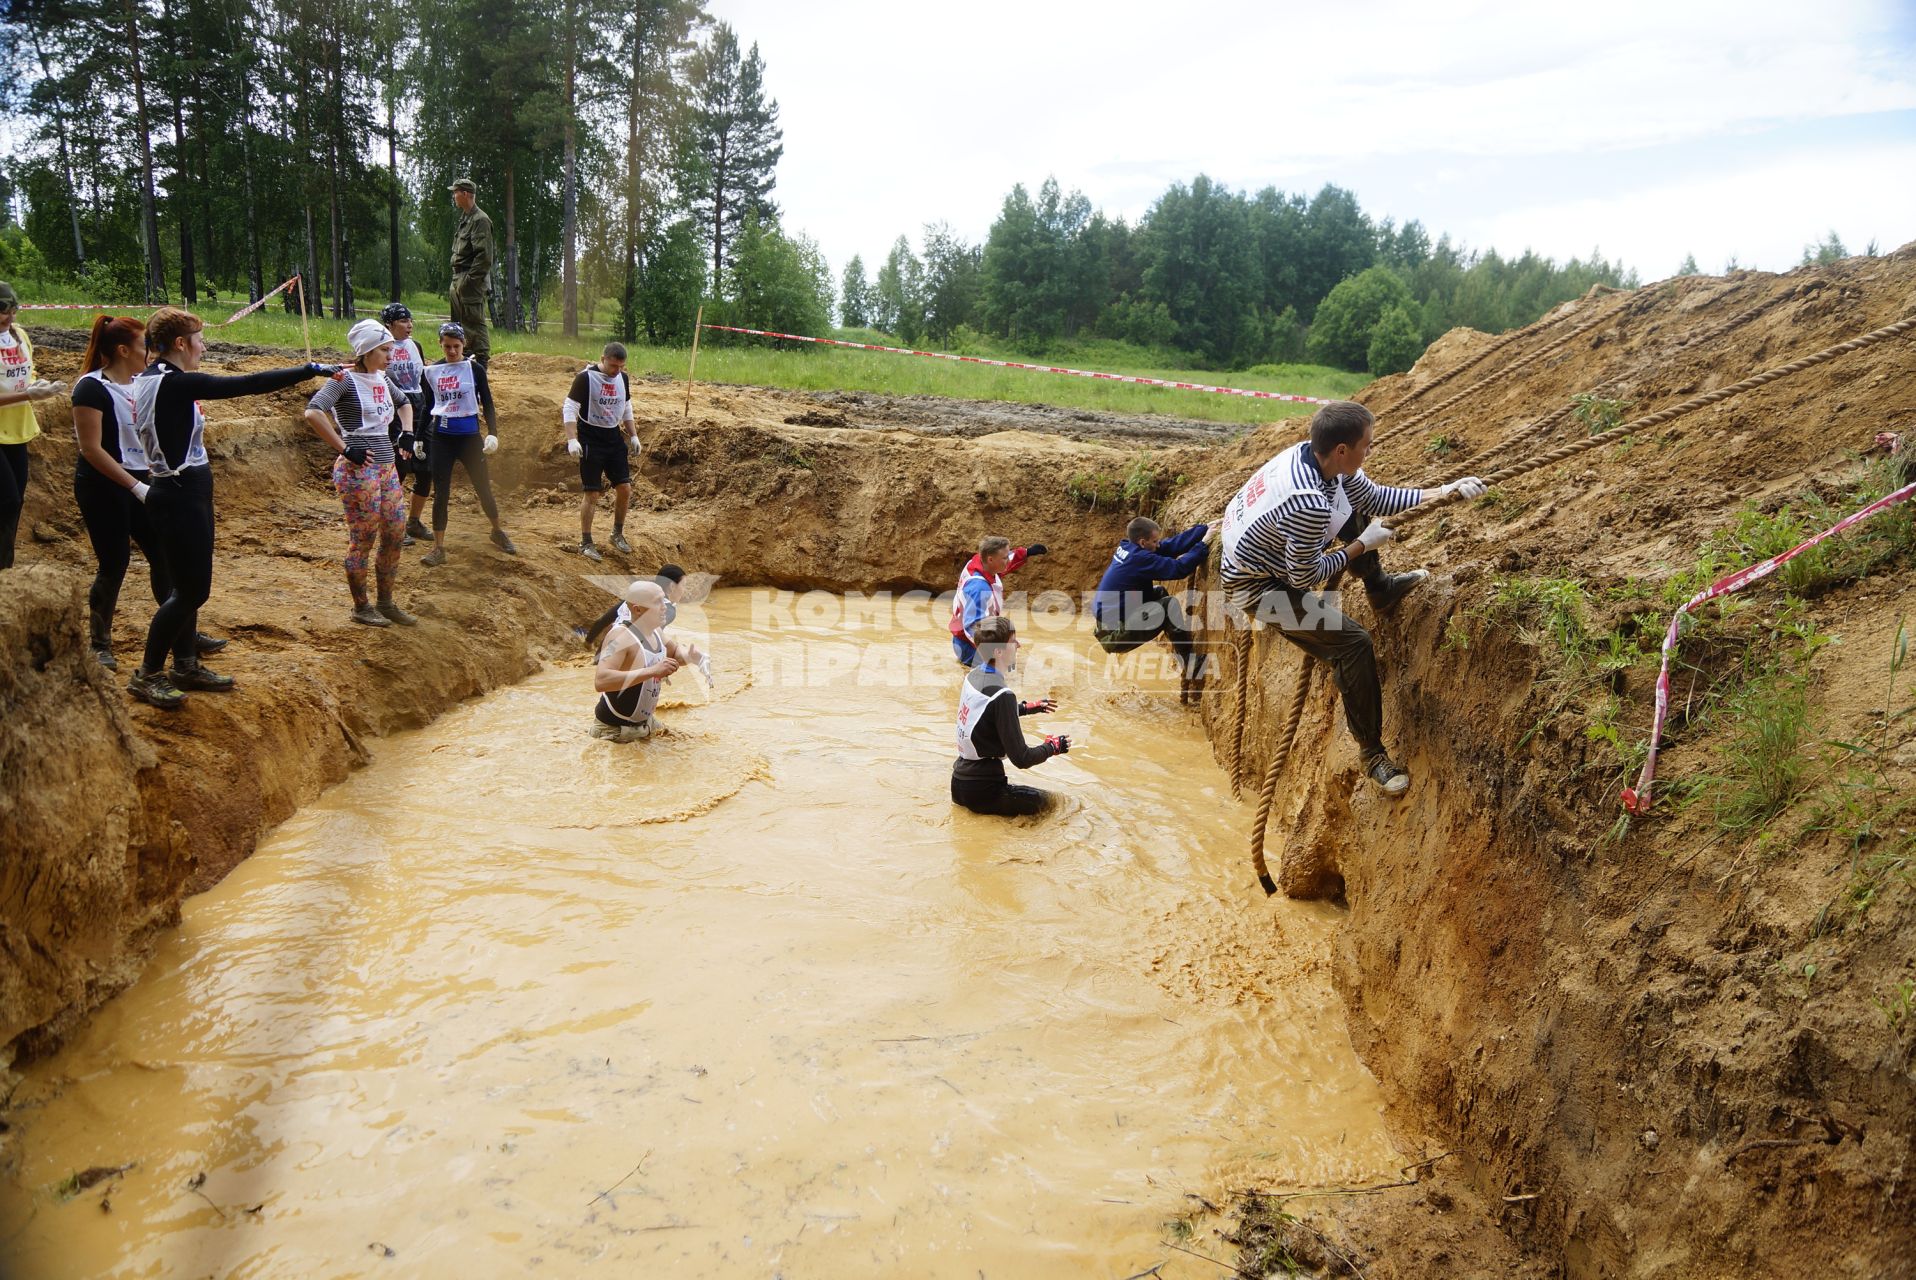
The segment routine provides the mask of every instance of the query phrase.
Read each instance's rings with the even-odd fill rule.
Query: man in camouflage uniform
[[[449,188],[459,216],[452,243],[450,309],[452,319],[462,325],[467,336],[466,352],[474,362],[482,366],[489,362],[489,335],[487,321],[487,302],[491,269],[494,262],[493,233],[490,217],[476,205],[476,185],[469,179],[461,178]]]

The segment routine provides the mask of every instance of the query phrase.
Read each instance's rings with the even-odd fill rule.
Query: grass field
[[[1309,412],[1309,405],[1134,385],[915,357],[837,348],[774,349],[753,339],[750,345],[719,342],[709,333],[698,355],[698,381],[757,385],[800,390],[835,390],[1035,403],[1129,415],[1155,414],[1212,421],[1250,423],[1276,420]],[[1104,339],[1057,347],[1040,360],[974,341],[965,354],[1199,383],[1329,398],[1348,397],[1370,381],[1369,376],[1315,365],[1265,365],[1241,372],[1202,371],[1170,365],[1171,354]],[[219,305],[191,308],[209,321],[208,340],[302,348],[300,318],[286,313],[276,297],[261,311],[225,328],[210,328],[245,304],[223,296]],[[604,334],[588,332],[575,341],[558,335],[556,322],[538,334],[491,332],[494,352],[524,351],[576,357],[583,362],[597,356]],[[631,346],[632,371],[685,378],[689,354],[684,348]],[[81,328],[91,325],[92,313],[81,311],[25,312],[20,317],[25,324]],[[314,316],[310,322],[314,348],[343,349],[347,322]],[[446,311],[442,296],[417,296],[407,301],[422,316]],[[60,291],[22,288],[24,302],[63,302]],[[430,355],[437,321],[421,319],[416,335]],[[861,329],[843,334],[851,340],[903,345]]]

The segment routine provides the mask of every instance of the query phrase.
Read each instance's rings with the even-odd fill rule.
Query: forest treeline
[[[500,247],[491,306],[505,329],[538,328],[542,299],[555,299],[567,333],[604,298],[617,299],[621,330],[662,340],[684,340],[700,295],[733,264],[749,223],[776,224],[771,194],[782,142],[760,55],[695,0],[444,0],[425,5],[371,5],[313,0],[13,0],[0,33],[13,79],[6,106],[24,143],[8,165],[1,196],[25,214],[0,241],[1,268],[74,280],[100,301],[196,299],[210,290],[256,296],[298,270],[311,297],[338,317],[408,291],[444,291],[455,219],[445,191],[453,178],[472,177]]]
[[[927,226],[917,251],[902,235],[872,272],[859,256],[848,261],[840,282],[841,315],[847,326],[867,324],[905,339],[962,345],[968,329],[1038,352],[1057,340],[1087,335],[1182,351],[1215,368],[1304,360],[1383,375],[1408,368],[1431,340],[1458,324],[1493,332],[1528,323],[1595,284],[1635,285],[1635,273],[1596,254],[1562,264],[1528,251],[1518,258],[1469,251],[1444,235],[1434,241],[1420,222],[1370,218],[1353,193],[1328,184],[1311,197],[1267,187],[1251,196],[1200,177],[1172,184],[1132,226],[1095,210],[1085,196],[1046,179],[1034,196],[1022,185],[1013,188],[981,246],[967,244],[943,222]]]
[[[1408,367],[1428,342],[1455,324],[1496,331],[1528,322],[1595,283],[1635,283],[1619,262],[1474,252],[1413,222],[1371,218],[1349,190],[1236,192],[1203,176],[1170,186],[1133,225],[1050,181],[1013,188],[981,244],[937,221],[868,265],[860,255],[835,272],[810,237],[784,226],[774,196],[783,137],[763,58],[697,0],[449,0],[426,6],[367,6],[322,0],[12,0],[3,25],[14,149],[0,178],[0,278],[60,280],[103,302],[256,298],[297,270],[313,304],[341,317],[396,296],[445,290],[454,217],[445,189],[454,177],[474,178],[500,247],[490,305],[504,329],[563,328],[610,313],[617,335],[664,344],[689,341],[693,315],[809,334],[839,322],[948,346],[991,340],[1032,352],[1091,336],[1120,339],[1218,369],[1303,359],[1380,374]]]

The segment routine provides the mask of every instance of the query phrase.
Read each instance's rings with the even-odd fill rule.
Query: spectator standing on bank
[[[464,177],[454,182],[449,189],[458,212],[451,253],[452,280],[449,300],[452,319],[462,327],[466,337],[466,354],[477,366],[487,366],[490,354],[487,304],[490,276],[495,259],[492,220],[476,203],[476,185]]]

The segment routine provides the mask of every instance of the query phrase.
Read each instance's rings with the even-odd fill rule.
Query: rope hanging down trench
[[[1500,484],[1706,407],[1916,329],[1916,314],[1886,326],[1745,379],[1733,385],[1690,398],[1678,404],[1520,462],[1484,477],[1486,485]],[[1288,760],[1307,696],[1313,660],[1304,654],[1287,722],[1265,776],[1252,836],[1251,861],[1267,896],[1277,892],[1268,870],[1264,842],[1278,777]],[[1241,751],[1248,677],[1246,664],[1240,665],[1237,741]],[[1396,521],[1393,527],[1454,500],[1453,495],[1415,508]],[[1247,643],[1239,651],[1248,656]],[[1509,373],[1529,362],[1521,361]]]

